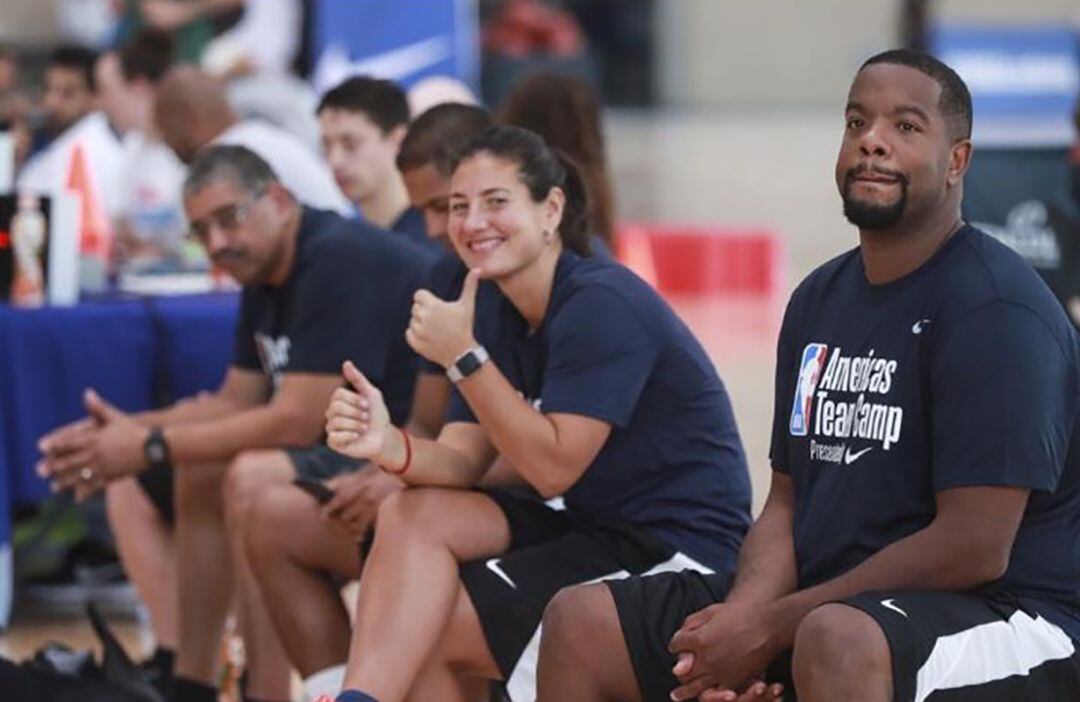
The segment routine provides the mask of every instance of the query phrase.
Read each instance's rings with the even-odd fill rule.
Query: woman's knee
[[[445,531],[448,521],[453,521],[453,515],[448,514],[448,506],[443,498],[444,491],[435,489],[413,488],[399,491],[388,496],[379,507],[376,522],[376,533],[382,536],[413,534],[419,534],[436,537]]]

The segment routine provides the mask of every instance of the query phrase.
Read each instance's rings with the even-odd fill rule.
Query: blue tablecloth
[[[0,426],[0,545],[10,540],[10,506],[16,502],[40,500],[49,493],[46,483],[34,474],[34,465],[39,457],[35,442],[43,433],[84,415],[81,395],[90,386],[123,410],[137,411],[218,386],[232,355],[232,332],[239,299],[234,293],[167,298],[117,299],[86,303],[67,308],[15,309],[0,304]]]

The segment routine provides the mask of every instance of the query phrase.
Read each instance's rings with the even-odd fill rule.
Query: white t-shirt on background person
[[[214,140],[215,144],[236,145],[247,147],[267,162],[285,187],[295,195],[300,202],[314,208],[331,210],[347,217],[355,216],[355,209],[338,187],[329,168],[319,155],[302,143],[297,137],[277,127],[254,120],[244,120],[232,126]]]

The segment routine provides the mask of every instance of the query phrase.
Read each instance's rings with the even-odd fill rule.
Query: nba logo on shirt
[[[794,436],[806,436],[808,431],[813,395],[824,368],[827,355],[827,345],[818,343],[810,343],[805,347],[800,364],[800,370],[794,398],[794,403],[790,423],[790,433]]]

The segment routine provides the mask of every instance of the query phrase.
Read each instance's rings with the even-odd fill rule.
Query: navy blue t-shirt
[[[1079,377],[1077,336],[1059,304],[1032,268],[1015,253],[975,228],[964,226],[925,265],[901,279],[882,285],[868,284],[858,248],[818,268],[796,290],[787,309],[779,343],[771,459],[774,469],[792,475],[796,497],[794,536],[800,589],[841,575],[886,546],[927,526],[936,515],[935,492],[959,487],[1008,486],[1031,489],[1030,499],[1016,538],[1009,567],[999,583],[1080,641],[1080,438],[1077,421]]]
[[[750,485],[745,458],[727,393],[710,359],[691,332],[652,288],[623,266],[598,258],[585,259],[564,251],[557,266],[550,302],[542,325],[533,334],[509,300],[500,296],[497,338],[487,344],[493,360],[514,387],[541,412],[583,415],[610,423],[613,431],[593,462],[564,496],[569,513],[581,521],[614,519],[641,525],[667,544],[712,568],[731,572],[750,519]],[[477,421],[461,396],[455,391],[450,421]]]
[[[247,286],[243,290],[235,335],[234,366],[265,372],[276,386],[284,372],[340,374],[342,362],[349,358],[382,391],[395,424],[408,419],[419,359],[405,341],[413,294],[427,276],[433,260],[430,253],[411,242],[365,223],[328,211],[303,208],[293,266],[285,283],[279,286]]]
[[[389,227],[391,232],[404,235],[411,241],[429,250],[436,256],[440,255],[445,250],[439,242],[428,236],[424,217],[422,211],[410,206],[404,210],[400,216]]]

